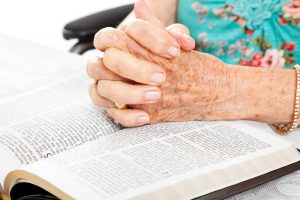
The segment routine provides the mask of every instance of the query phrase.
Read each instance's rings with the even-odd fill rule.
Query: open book
[[[245,122],[199,122],[165,123],[135,128],[125,129],[113,123],[105,114],[104,110],[95,107],[89,102],[87,91],[89,80],[84,74],[84,61],[81,57],[53,50],[19,40],[0,35],[0,42],[6,49],[0,49],[0,132],[0,191],[3,199],[15,199],[30,195],[42,195],[51,199],[190,199],[198,198],[209,199],[221,199],[271,179],[290,172],[299,168],[300,154],[293,144],[252,126]],[[239,190],[233,187],[245,183]]]

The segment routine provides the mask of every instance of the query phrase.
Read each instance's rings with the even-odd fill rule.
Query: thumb
[[[144,0],[137,0],[134,7],[134,11],[136,18],[144,20],[149,22],[154,25],[158,27],[164,28],[164,26],[162,22],[149,10]]]

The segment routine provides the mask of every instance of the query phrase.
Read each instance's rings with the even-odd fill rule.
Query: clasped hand
[[[149,12],[143,1],[138,1],[135,6],[135,12],[137,19],[117,29],[111,28],[102,29],[95,35],[94,44],[96,48],[104,52],[103,58],[94,58],[89,61],[87,70],[90,77],[97,81],[90,87],[90,95],[94,104],[106,108],[109,115],[121,124],[127,127],[131,127],[160,122],[175,121],[204,120],[212,120],[230,118],[234,105],[233,101],[236,97],[235,87],[234,70],[228,67],[216,57],[210,55],[192,51],[196,43],[189,35],[189,30],[181,24],[170,25],[167,29],[163,27],[162,23]],[[127,109],[121,110],[116,108],[115,102],[128,105]]]

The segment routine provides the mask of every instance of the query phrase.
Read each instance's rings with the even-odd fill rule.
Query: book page
[[[7,173],[11,170],[55,155],[94,140],[106,134],[111,134],[120,129],[120,127],[113,124],[111,120],[105,115],[104,110],[94,107],[90,102],[88,95],[88,88],[90,81],[87,76],[85,70],[86,61],[80,56],[47,48],[24,41],[6,36],[0,35],[0,55],[1,53],[0,63],[0,157],[2,161],[0,167],[0,185]]]
[[[43,87],[38,88],[4,100],[0,102],[0,129],[6,126],[10,126],[19,122],[27,119],[50,111],[71,103],[85,99],[88,99],[87,92],[88,84],[89,82],[87,78],[84,74],[76,74],[64,78],[64,80],[60,80]]]
[[[5,160],[6,164],[0,167],[2,180],[8,171],[55,155],[81,145],[87,142],[93,141],[102,136],[116,132],[120,127],[114,124],[106,115],[103,109],[94,107],[90,102],[87,96],[87,85],[85,80],[80,76],[41,90],[0,103],[0,109],[1,117],[0,122],[3,126],[0,129],[0,153],[1,159]]]
[[[289,156],[285,153],[277,155],[278,164],[260,165],[266,170],[273,170],[281,165],[284,160],[286,165],[300,159],[298,153],[291,144],[268,135],[242,122],[186,122],[182,123],[169,123],[122,130],[113,135],[102,137],[93,142],[57,156],[52,159],[27,166],[23,169],[38,175],[54,185],[58,185],[65,192],[76,198],[86,195],[77,191],[84,187],[83,191],[88,191],[89,195],[94,194],[93,199],[129,199],[185,180],[196,175],[205,174],[234,165],[260,157],[266,160],[265,156],[278,151],[289,149]],[[50,166],[48,171],[40,170],[42,166]],[[203,185],[203,191],[210,190]]]
[[[75,73],[83,73],[85,69],[86,61],[80,56],[56,50],[19,39],[1,34],[0,35],[0,78],[0,101],[16,96],[28,91],[45,86],[52,83],[66,78]]]

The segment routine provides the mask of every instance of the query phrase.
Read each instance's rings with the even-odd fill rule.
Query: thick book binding
[[[300,161],[295,163],[294,163],[281,168],[262,175],[242,182],[228,187],[208,194],[194,199],[195,200],[221,200],[240,193],[258,186],[283,176],[298,170],[300,169]]]
[[[205,195],[192,200],[222,200],[250,189],[283,176],[293,172],[300,169],[300,161],[295,163],[294,163],[276,170],[270,172],[262,175],[242,182],[228,187],[211,193]],[[8,196],[3,196],[3,200],[36,200],[34,199],[41,200],[57,200],[58,198],[44,190],[34,185],[27,183],[20,183],[15,185],[10,194],[11,198],[6,197]]]

